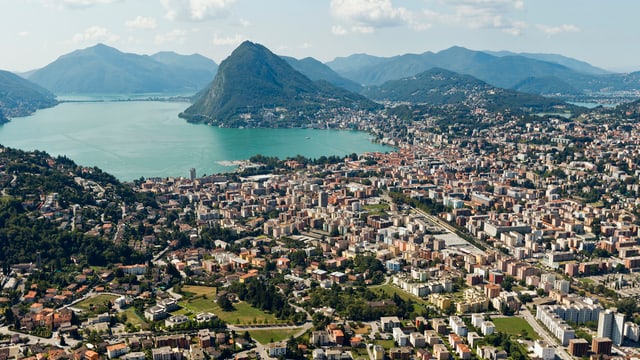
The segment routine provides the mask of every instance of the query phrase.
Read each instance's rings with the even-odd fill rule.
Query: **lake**
[[[343,155],[376,151],[392,151],[393,148],[371,142],[371,134],[353,131],[301,129],[240,129],[220,128],[197,124],[190,124],[176,116],[190,104],[181,102],[135,101],[114,102],[75,102],[63,103],[53,108],[37,111],[33,116],[12,119],[9,123],[0,126],[0,143],[5,146],[26,150],[41,150],[53,155],[65,155],[81,165],[98,167],[125,181],[140,178],[178,176],[189,177],[189,168],[196,168],[197,176],[208,174],[233,171],[236,167],[223,165],[226,161],[244,160],[256,154],[283,157],[301,155],[311,158],[317,158],[323,155]]]

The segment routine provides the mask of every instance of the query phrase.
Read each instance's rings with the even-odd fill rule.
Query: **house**
[[[107,354],[110,360],[111,359],[116,358],[129,352],[130,350],[126,343],[120,343],[112,345],[106,347]]]
[[[280,342],[268,343],[268,350],[269,356],[274,357],[278,357],[282,355],[286,355],[287,351],[287,343],[283,341]]]

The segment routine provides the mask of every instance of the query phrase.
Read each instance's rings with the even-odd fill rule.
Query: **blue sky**
[[[598,0],[291,0],[7,0],[0,2],[0,42],[4,48],[0,61],[0,70],[25,71],[44,66],[63,54],[101,42],[127,52],[146,54],[169,50],[184,54],[199,53],[220,62],[244,39],[262,43],[276,53],[300,58],[311,56],[323,62],[355,53],[365,53],[381,56],[438,51],[456,45],[476,50],[508,50],[518,52],[557,53],[577,58],[607,69],[619,71],[640,70],[640,48],[636,45],[640,35],[640,22],[636,21],[640,10],[640,1],[632,0],[603,1]]]

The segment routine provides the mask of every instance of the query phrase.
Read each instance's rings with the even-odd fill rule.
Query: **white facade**
[[[543,341],[536,341],[534,347],[534,351],[535,355],[543,360],[554,360],[555,358],[555,348],[550,346],[550,345]]]

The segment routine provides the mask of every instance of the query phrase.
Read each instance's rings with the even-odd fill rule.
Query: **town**
[[[240,172],[197,177],[195,168],[186,177],[141,179],[130,184],[136,197],[125,199],[114,187],[102,185],[88,167],[73,176],[71,181],[94,199],[88,206],[64,200],[64,194],[52,191],[26,194],[21,206],[56,228],[103,239],[136,252],[137,256],[116,255],[100,264],[100,256],[78,255],[66,260],[41,258],[47,250],[21,255],[31,261],[3,265],[0,329],[0,359],[87,359],[116,358],[135,360],[306,358],[317,360],[506,359],[637,358],[640,329],[637,302],[640,290],[639,266],[640,128],[637,121],[612,113],[592,111],[570,118],[551,114],[524,118],[475,109],[471,116],[483,125],[473,129],[463,124],[441,124],[441,117],[423,114],[423,121],[359,114],[335,119],[331,127],[361,129],[375,134],[377,140],[396,147],[389,152],[317,159],[253,157]],[[14,192],[21,175],[2,163],[3,194]],[[50,158],[44,167],[63,167],[61,159]]]

